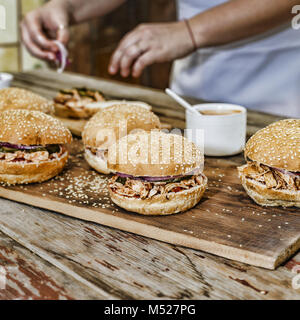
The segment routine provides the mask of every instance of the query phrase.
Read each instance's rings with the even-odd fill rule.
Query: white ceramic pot
[[[13,79],[13,75],[6,73],[0,73],[0,89],[1,89],[5,88],[10,87],[11,83]]]
[[[236,110],[240,112],[223,115],[199,115],[186,111],[186,121],[187,135],[186,133],[187,138],[191,140],[201,147],[199,140],[194,139],[196,138],[195,131],[203,131],[204,147],[204,153],[208,156],[229,156],[237,154],[243,151],[246,139],[247,113],[246,108],[237,105],[218,103],[210,103],[204,104],[195,105],[194,108],[199,111],[212,110],[221,111]]]

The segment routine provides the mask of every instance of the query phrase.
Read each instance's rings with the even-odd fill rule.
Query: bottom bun
[[[169,193],[167,199],[166,195],[157,195],[150,199],[140,199],[132,198],[120,195],[116,193],[109,189],[111,199],[116,205],[129,211],[134,212],[145,215],[169,215],[185,211],[195,206],[201,199],[204,193],[207,186],[207,179],[205,184],[191,188],[191,189],[175,193]]]
[[[60,158],[47,161],[43,161],[35,163],[9,162],[0,161],[0,182],[12,185],[17,184],[25,184],[38,182],[42,182],[50,179],[57,175],[62,171],[66,164],[68,159],[68,151],[62,154]]]
[[[272,189],[267,188],[265,184],[259,182],[245,177],[244,175],[240,174],[240,178],[243,186],[249,196],[258,204],[262,206],[277,206],[290,207],[294,206],[296,207],[300,207],[300,191],[284,190],[278,190],[271,188]]]
[[[107,167],[107,161],[97,156],[90,151],[86,149],[84,155],[86,160],[91,167],[97,171],[103,174],[109,174],[110,172],[110,171]]]

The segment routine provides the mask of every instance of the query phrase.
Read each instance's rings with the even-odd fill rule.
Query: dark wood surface
[[[91,169],[83,158],[83,146],[81,140],[75,139],[70,148],[71,155],[68,165],[62,174],[44,183],[21,186],[0,187],[0,196],[12,200],[61,213],[77,218],[98,223],[155,239],[212,253],[231,259],[266,268],[273,269],[283,262],[299,249],[300,243],[300,216],[299,209],[263,208],[255,204],[246,194],[238,179],[236,167],[244,162],[242,156],[227,158],[206,158],[205,171],[209,181],[209,187],[201,201],[196,207],[184,213],[168,216],[144,216],[127,212],[116,206],[110,201],[107,190],[107,184],[108,176],[100,175]]]
[[[292,288],[292,279],[297,275],[291,271],[295,265],[300,264],[299,254],[277,269],[272,271],[219,257],[205,252],[165,243],[92,223],[64,216],[57,213],[39,209],[2,199],[0,203],[0,264],[6,268],[8,276],[6,290],[0,290],[0,297],[4,299],[16,298],[21,299],[36,298],[60,299],[97,298],[125,298],[215,299],[300,299],[300,291]],[[269,211],[257,206],[243,195],[243,191],[237,183],[233,168],[242,161],[240,157],[221,159],[207,158],[207,174],[210,179],[210,188],[199,206],[188,214],[196,216],[199,207],[206,205],[215,224],[207,226],[221,244],[240,244],[231,232],[238,226],[241,230],[240,236],[244,233],[242,225],[248,224],[248,237],[252,239],[250,234],[262,235],[262,242],[267,241],[263,234],[273,231],[268,250],[263,253],[272,256],[271,245],[277,253],[278,246],[286,246],[287,236],[293,231],[297,240],[299,233],[299,211],[292,209],[284,212],[280,209]],[[159,91],[66,74],[58,78],[56,73],[48,72],[16,75],[15,85],[30,88],[47,96],[52,96],[59,87],[68,87],[83,82],[88,86],[101,88],[112,96],[114,91],[125,98],[134,93],[136,98],[149,102],[153,101],[156,109],[171,122],[184,124],[184,115],[182,110]],[[278,118],[272,116],[249,112],[249,134]],[[57,185],[52,193],[41,185],[35,187],[40,198],[45,200],[52,197],[64,197],[62,182],[57,178]],[[196,223],[192,229],[183,229],[177,224],[177,233],[197,236],[201,229]],[[225,211],[229,202],[229,195],[240,202],[227,210],[235,209],[233,214]],[[264,245],[250,239],[246,244],[249,248],[258,247],[261,251]],[[223,165],[232,169],[227,177],[223,176]],[[129,215],[120,210],[113,213],[117,218]],[[220,180],[213,177],[214,168],[220,170]],[[71,161],[76,167],[82,159],[74,157]],[[159,227],[165,225],[156,218],[152,222]],[[226,225],[233,217],[236,225]],[[213,197],[218,199],[215,206],[210,202]],[[86,187],[87,192],[91,186],[87,180]],[[184,214],[180,214],[178,220],[183,221]],[[257,225],[257,219],[261,219],[261,226]],[[84,203],[76,204],[85,209]],[[104,206],[101,211],[111,210]],[[135,217],[140,222],[144,217]],[[227,189],[233,186],[236,191]],[[23,187],[22,192],[30,190]],[[278,221],[277,230],[273,229]],[[219,230],[225,226],[224,232]],[[245,221],[239,221],[244,217]]]

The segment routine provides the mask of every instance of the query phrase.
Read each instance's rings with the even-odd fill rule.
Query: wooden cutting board
[[[94,222],[170,243],[201,250],[221,256],[253,265],[274,269],[300,248],[300,211],[295,208],[262,208],[249,199],[239,182],[237,175],[236,166],[242,164],[244,160],[241,155],[229,158],[206,158],[206,165],[205,172],[209,180],[209,187],[200,203],[194,208],[187,212],[171,216],[153,217],[146,217],[124,211],[111,203],[106,188],[107,177],[100,175],[89,168],[82,155],[82,145],[80,140],[75,140],[71,147],[71,155],[68,166],[61,175],[45,183],[22,186],[0,187],[0,196],[6,198],[38,207],[47,209],[77,218]]]

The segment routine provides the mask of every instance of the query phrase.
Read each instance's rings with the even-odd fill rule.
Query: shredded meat
[[[6,153],[0,152],[0,161],[11,162],[20,162],[33,163],[37,162],[46,161],[59,158],[65,150],[61,146],[59,153],[55,153],[49,154],[49,152],[47,151],[40,151],[29,153],[19,150],[13,153]]]
[[[109,186],[113,192],[123,196],[132,197],[143,199],[150,199],[156,195],[160,195],[165,194],[167,197],[169,193],[173,193],[183,191],[189,189],[198,185],[204,184],[204,176],[201,175],[193,176],[187,179],[182,180],[178,182],[162,182],[164,181],[156,182],[149,182],[142,180],[126,178],[126,180],[124,184],[117,181],[120,176],[114,175],[109,182]]]
[[[300,175],[295,173],[285,172],[278,169],[261,164],[253,161],[254,162],[248,162],[246,166],[242,169],[242,173],[248,178],[255,180],[264,184],[269,188],[279,189],[286,190],[291,190],[295,191],[300,190]]]
[[[72,109],[75,108],[84,108],[87,104],[95,102],[103,101],[105,100],[104,98],[99,92],[90,90],[85,90],[85,94],[83,95],[80,94],[80,89],[71,89],[73,90],[68,90],[60,92],[55,98],[54,101],[67,107]]]

